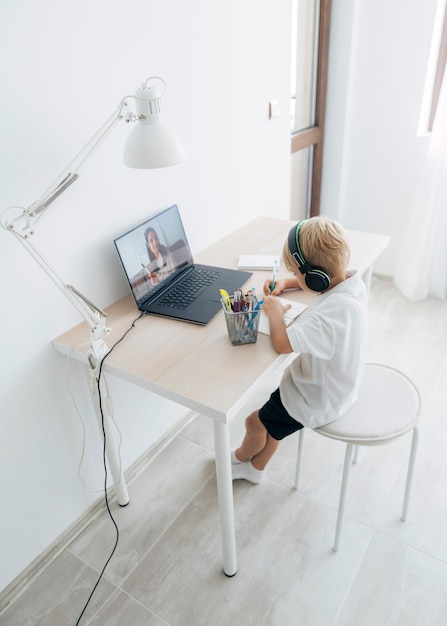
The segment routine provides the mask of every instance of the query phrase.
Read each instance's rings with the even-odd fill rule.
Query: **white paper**
[[[307,308],[307,305],[289,300],[285,298],[277,297],[283,305],[292,304],[291,308],[284,313],[284,319],[286,326],[289,326],[292,322],[297,317]],[[269,325],[269,321],[267,316],[265,313],[261,313],[259,324],[258,332],[268,335],[270,335]]]

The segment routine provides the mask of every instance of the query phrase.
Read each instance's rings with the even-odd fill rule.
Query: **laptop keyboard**
[[[199,292],[210,285],[221,276],[221,273],[216,271],[193,268],[186,277],[183,277],[181,281],[157,300],[157,305],[180,310],[186,309],[197,297]]]

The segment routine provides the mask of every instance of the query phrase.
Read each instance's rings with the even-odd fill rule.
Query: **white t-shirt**
[[[368,311],[367,293],[365,285],[358,273],[353,273],[345,280],[326,292],[317,296],[315,304],[306,311],[298,321],[287,328],[288,337],[294,352],[299,353],[284,373],[279,387],[282,403],[290,415],[305,426],[315,428],[333,421],[342,415],[356,401],[366,354]]]

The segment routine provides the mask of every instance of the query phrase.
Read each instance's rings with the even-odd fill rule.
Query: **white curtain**
[[[447,78],[445,73],[426,158],[413,204],[394,278],[395,284],[409,299],[419,301],[430,296],[439,299],[447,299]]]

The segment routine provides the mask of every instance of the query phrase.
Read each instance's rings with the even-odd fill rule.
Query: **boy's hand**
[[[262,308],[269,318],[278,317],[283,317],[285,312],[291,308],[291,304],[284,305],[278,298],[272,297],[274,295],[274,291],[273,293],[265,297]]]
[[[276,351],[280,354],[290,354],[293,350],[288,338],[284,317],[284,313],[291,307],[290,303],[284,306],[279,299],[271,295],[266,295],[263,303],[262,310],[267,316],[269,321],[270,337],[272,344]]]
[[[300,285],[296,276],[292,276],[290,277],[276,279],[274,285],[274,289],[270,292],[270,288],[272,284],[271,280],[265,281],[263,288],[264,295],[270,295],[277,296],[284,292],[285,290],[290,289],[300,289]]]
[[[274,284],[274,288],[271,292],[270,289],[272,282],[273,281],[269,280],[265,281],[263,288],[264,295],[270,295],[277,296],[281,294],[286,288],[286,279],[277,279]]]

